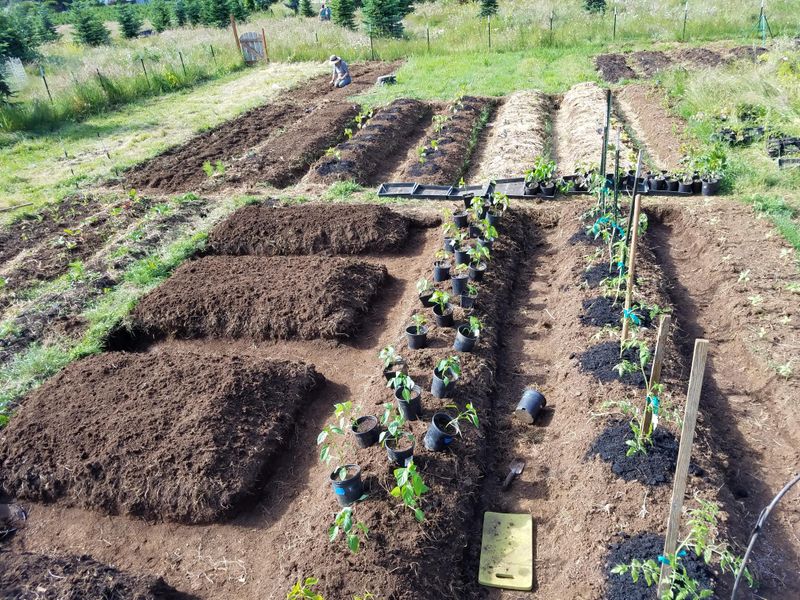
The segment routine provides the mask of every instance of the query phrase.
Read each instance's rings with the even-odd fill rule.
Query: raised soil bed
[[[427,104],[413,99],[397,99],[387,106],[378,110],[362,129],[356,130],[352,138],[338,145],[335,150],[337,155],[322,157],[314,166],[307,177],[308,181],[330,183],[336,181],[352,180],[362,184],[370,184],[375,176],[381,174],[386,163],[390,161],[394,154],[406,148],[405,143],[431,114],[431,107]]]
[[[307,257],[208,256],[184,264],[165,282],[144,298],[134,312],[134,320],[144,333],[158,337],[197,338],[203,337],[226,338],[245,338],[255,340],[338,338],[347,338],[355,334],[363,317],[387,276],[386,267],[352,259]]]
[[[196,523],[213,522],[233,512],[243,500],[254,494],[258,483],[279,455],[295,417],[310,402],[312,390],[323,381],[312,366],[301,363],[182,351],[162,351],[155,353],[107,353],[75,362],[30,394],[0,437],[0,489],[7,495],[25,500],[58,501],[111,514],[122,513],[149,519]]]
[[[128,573],[94,560],[88,556],[50,556],[27,552],[0,552],[0,594],[5,598],[19,600],[28,599],[47,600],[78,599],[129,600],[189,600],[189,596],[177,592],[159,578]]]
[[[340,254],[348,255],[399,250],[407,238],[410,220],[384,206],[336,204],[329,205],[295,206],[285,207],[247,206],[237,211],[213,230],[209,237],[210,246],[215,254],[272,256],[279,255]]]

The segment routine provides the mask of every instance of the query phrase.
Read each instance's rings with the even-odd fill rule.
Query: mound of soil
[[[767,48],[758,47],[754,48],[750,46],[738,46],[729,50],[729,60],[733,61],[738,60],[749,60],[753,61],[763,54],[767,52]]]
[[[660,51],[639,51],[631,54],[634,63],[645,77],[651,77],[659,72],[672,67],[672,60],[668,55]]]
[[[185,338],[211,337],[222,338],[247,338],[255,340],[285,339],[348,338],[356,333],[361,319],[387,276],[386,267],[352,259],[303,257],[209,256],[184,264],[165,282],[144,298],[134,311],[134,320],[149,335]]]
[[[614,367],[625,359],[638,365],[639,357],[638,348],[627,349],[620,357],[618,341],[607,341],[590,347],[580,354],[580,371],[594,374],[598,380],[605,383],[618,380],[624,383],[640,387],[644,387],[643,375],[639,372],[627,373],[620,377]]]
[[[339,102],[326,102],[310,108],[294,122],[283,129],[254,154],[245,156],[230,169],[226,178],[227,183],[252,182],[265,182],[280,188],[288,186],[301,178],[313,163],[323,155],[327,149],[339,143],[345,136],[344,130],[352,124],[360,109],[358,105]]]
[[[600,73],[604,81],[611,83],[617,83],[626,79],[633,79],[637,78],[637,74],[627,63],[625,55],[616,53],[604,54],[598,55],[595,59],[595,66]]]
[[[67,503],[112,514],[125,513],[143,518],[195,523],[213,522],[232,512],[242,500],[251,495],[279,453],[296,415],[309,403],[312,391],[322,380],[313,367],[302,363],[180,351],[166,351],[145,354],[107,353],[73,363],[28,396],[0,439],[0,490],[15,498],[49,502],[62,499]]]
[[[384,206],[367,205],[326,204],[283,207],[247,206],[237,211],[213,230],[209,237],[210,246],[215,254],[272,256],[280,255],[339,254],[349,255],[373,252],[397,251],[408,237],[409,220]]]
[[[607,262],[603,261],[593,265],[582,273],[582,281],[585,281],[589,288],[597,288],[604,279],[615,277],[618,273],[609,270]]]
[[[584,313],[580,315],[580,321],[583,325],[600,327],[609,326],[619,326],[623,315],[623,304],[620,302],[614,306],[613,299],[605,296],[591,298],[585,299],[582,304]],[[642,311],[637,309],[636,304],[632,306],[641,323],[640,327],[651,327],[651,322],[650,316]],[[603,263],[602,267],[606,267]]]
[[[20,553],[0,552],[0,593],[3,598],[13,599],[62,600],[96,599],[111,600],[189,600],[189,596],[177,592],[160,578],[130,574],[94,560],[89,556],[49,556],[26,552]]]
[[[646,454],[638,453],[632,456],[625,456],[628,449],[625,441],[633,439],[633,433],[627,421],[613,421],[598,436],[590,448],[587,457],[597,455],[604,461],[610,463],[613,473],[627,481],[635,480],[647,485],[664,485],[671,482],[677,460],[678,448],[678,441],[672,433],[662,427],[656,428],[652,436],[653,445],[649,446]]]
[[[494,100],[472,97],[463,97],[459,106],[451,108],[450,117],[435,136],[438,145],[434,151],[429,139],[426,143],[428,149],[422,163],[417,154],[400,169],[399,180],[436,185],[451,185],[455,184],[469,163],[472,149],[469,144],[481,125],[481,117],[485,110],[492,110],[497,105]]]
[[[675,51],[674,56],[681,62],[686,63],[695,68],[706,68],[719,66],[723,61],[722,57],[715,51],[705,48],[686,48]]]
[[[665,540],[664,536],[652,533],[644,532],[631,536],[622,534],[622,541],[609,545],[609,551],[606,561],[606,592],[604,596],[605,600],[657,600],[656,585],[648,587],[644,578],[640,578],[635,584],[632,580],[630,574],[619,575],[610,572],[618,564],[629,564],[632,560],[637,559],[641,561],[654,560],[663,553]],[[681,563],[685,566],[690,577],[699,582],[703,588],[713,588],[714,582],[713,572],[701,559],[692,553],[682,559]]]
[[[385,165],[395,153],[405,148],[405,142],[432,112],[430,105],[411,99],[398,99],[379,111],[349,140],[336,147],[337,156],[327,156],[318,161],[307,177],[310,182],[327,182],[351,180],[364,184],[370,184],[376,175],[381,175],[385,170]]]

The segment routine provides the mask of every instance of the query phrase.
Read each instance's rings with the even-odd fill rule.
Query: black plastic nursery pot
[[[443,250],[448,253],[452,254],[454,250],[453,243],[453,238],[445,237],[443,243]]]
[[[479,227],[478,226],[474,224],[470,224],[469,229],[469,237],[473,239],[479,237],[481,232]]]
[[[700,194],[702,191],[702,181],[698,178],[694,178],[692,184],[692,193],[695,194]]]
[[[415,324],[406,328],[406,336],[409,349],[415,350],[425,348],[427,343],[427,339],[428,327],[424,325],[418,328]]]
[[[498,224],[501,218],[501,213],[489,212],[487,216],[490,225],[495,226]]]
[[[444,374],[438,371],[438,369],[434,369],[431,387],[431,392],[434,397],[439,398],[447,398],[452,397],[455,386],[455,376],[450,372],[448,377],[449,382],[446,386],[443,379]]]
[[[478,238],[477,242],[477,246],[479,247],[483,247],[487,248],[491,253],[493,246],[493,241],[487,240],[481,239],[483,238]]]
[[[396,389],[394,394],[397,401],[398,410],[406,420],[413,421],[418,419],[422,415],[421,390],[420,386],[414,386],[410,391],[410,399],[406,401],[403,396],[403,388]]]
[[[701,192],[703,196],[709,196],[714,195],[718,193],[720,187],[720,183],[718,179],[711,179],[707,180],[701,180]]]
[[[452,327],[454,323],[453,318],[453,311],[452,307],[448,303],[443,312],[439,305],[435,305],[433,308],[434,315],[436,323],[439,327]]]
[[[433,451],[443,451],[452,443],[455,438],[455,431],[449,425],[453,418],[447,413],[435,413],[424,437],[424,444],[426,449]]]
[[[487,267],[486,263],[481,263],[476,266],[470,265],[468,274],[471,281],[479,282],[483,280],[483,276],[485,272]]]
[[[678,181],[678,192],[681,193],[690,194],[694,193],[693,186],[693,182]]]
[[[454,349],[461,352],[472,352],[478,340],[478,336],[473,336],[471,330],[468,325],[461,325],[457,330],[456,336],[454,344]]]
[[[469,255],[466,248],[461,249],[455,249],[454,256],[456,265],[469,264]]]
[[[537,196],[540,192],[540,186],[538,182],[526,182],[524,188],[523,194],[526,196],[532,196],[530,197]]]
[[[467,227],[468,223],[468,213],[465,211],[453,214],[453,221],[455,225],[459,228],[463,228]]]
[[[407,375],[408,368],[404,361],[392,364],[390,367],[384,369],[383,373],[385,378],[387,382],[394,378],[397,372],[401,372]]]
[[[550,181],[540,184],[540,192],[542,196],[546,197],[551,198],[555,197],[556,190],[556,186],[555,182]]]
[[[455,275],[451,277],[451,282],[453,295],[460,295],[466,292],[467,284],[470,279],[470,274],[466,273],[462,275]]]
[[[416,441],[412,438],[401,438],[397,441],[391,438],[386,440],[385,445],[390,462],[405,467],[413,456]]]
[[[460,304],[462,308],[473,308],[475,304],[476,298],[477,300],[477,295],[473,296],[466,294],[462,294],[460,297]]]
[[[424,308],[429,308],[435,305],[431,302],[432,294],[433,296],[433,291],[423,293],[418,296],[421,303]]]
[[[649,185],[652,191],[662,191],[667,189],[667,185],[665,179],[659,176],[654,176],[649,178]]]
[[[527,424],[532,424],[540,412],[542,408],[546,406],[546,399],[539,391],[532,389],[526,389],[523,394],[515,410],[515,417]]]
[[[667,177],[666,180],[667,190],[672,192],[679,191],[679,184],[678,180],[672,177]]]
[[[361,479],[361,469],[358,465],[352,464],[340,466],[330,474],[332,488],[338,502],[342,506],[349,506],[355,502],[363,496],[363,483]],[[342,469],[346,470],[345,477],[341,480],[339,476]]]
[[[375,416],[369,415],[358,417],[352,426],[352,430],[356,439],[356,443],[359,448],[367,448],[377,443],[379,436],[378,420]]]
[[[437,261],[434,263],[433,274],[433,278],[434,282],[440,282],[447,281],[450,277],[450,263],[446,261]]]

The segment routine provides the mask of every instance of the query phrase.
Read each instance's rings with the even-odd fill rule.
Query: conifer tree
[[[120,32],[124,38],[129,39],[137,36],[142,24],[140,17],[132,6],[128,4],[119,4],[117,12],[117,18],[120,28]]]

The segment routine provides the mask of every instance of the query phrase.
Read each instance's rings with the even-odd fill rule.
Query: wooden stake
[[[668,556],[674,554],[676,548],[683,503],[686,487],[699,404],[703,381],[708,349],[708,341],[704,339],[696,339],[695,344],[690,377],[687,394],[687,401],[681,434],[679,450],[674,478],[673,491],[668,521],[666,538],[663,555]],[[671,567],[666,562],[662,563],[657,595],[659,598],[666,592],[669,582]]]
[[[239,39],[237,25],[233,14],[231,12],[230,16],[230,20],[232,27],[236,45],[241,56],[242,53],[241,44]]]
[[[264,54],[266,62],[268,63],[270,62],[268,52],[267,39],[266,41],[265,31],[263,27],[262,29],[262,39],[264,46]]]
[[[650,388],[660,382],[661,370],[665,352],[668,333],[671,320],[671,315],[662,315],[660,322],[650,378]],[[644,414],[642,432],[647,436],[651,430],[652,414],[652,407],[647,399]]]
[[[628,261],[628,277],[624,309],[627,311],[631,310],[633,290],[635,277],[635,269],[636,251],[638,239],[638,231],[640,207],[641,198],[638,193],[634,196],[633,219],[631,226],[632,235]],[[623,320],[621,338],[621,345],[627,340],[629,327],[629,319],[623,316]]]

